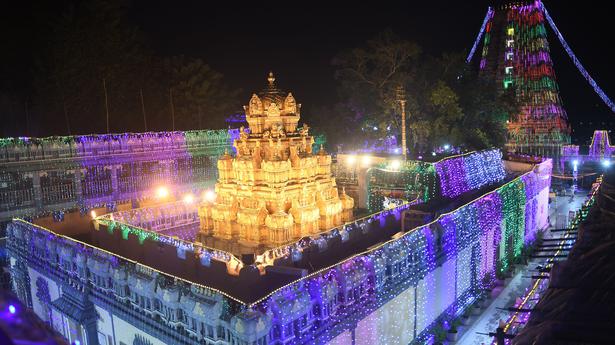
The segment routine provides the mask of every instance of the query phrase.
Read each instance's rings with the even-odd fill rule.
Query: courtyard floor
[[[544,263],[546,259],[533,259],[525,266],[518,270],[507,286],[495,288],[493,294],[495,297],[481,315],[465,330],[460,338],[456,343],[460,345],[475,345],[490,344],[494,339],[485,333],[495,332],[500,320],[506,320],[510,315],[509,311],[498,309],[510,307],[518,297],[522,296],[532,281],[531,276],[536,273],[536,267]],[[555,229],[562,224],[567,224],[568,212],[580,209],[586,198],[587,190],[578,190],[573,197],[567,196],[559,196],[551,203],[549,212],[551,225],[548,230]],[[545,234],[545,238],[560,237],[561,234],[548,231]]]

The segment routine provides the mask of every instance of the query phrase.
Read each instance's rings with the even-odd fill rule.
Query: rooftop
[[[91,216],[75,212],[65,214],[62,222],[51,217],[39,218],[34,222],[38,229],[86,246],[150,268],[155,271],[178,278],[187,282],[216,290],[242,303],[254,303],[277,289],[308,275],[339,263],[348,258],[369,250],[391,239],[400,229],[399,219],[402,212],[411,207],[447,210],[459,207],[461,202],[469,202],[499,188],[522,173],[530,171],[534,165],[524,163],[506,162],[508,177],[504,180],[464,194],[448,203],[440,202],[423,206],[411,206],[407,204],[373,214],[316,235],[304,238],[290,244],[268,250],[258,257],[255,264],[246,264],[230,253],[193,242],[193,236],[197,225],[196,206],[187,205],[181,201],[138,209],[131,209],[129,205],[118,205],[118,212],[97,217],[95,222]],[[96,213],[104,214],[105,209],[94,209]],[[158,215],[158,222],[151,222],[153,215]],[[174,223],[170,226],[171,218]]]

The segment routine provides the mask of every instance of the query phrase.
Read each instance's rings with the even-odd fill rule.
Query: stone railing
[[[82,158],[99,156],[159,152],[169,150],[185,150],[190,152],[210,147],[225,148],[230,148],[232,133],[228,130],[197,130],[199,131],[173,132],[155,132],[73,136],[37,138],[22,137],[0,139],[0,162],[5,162],[70,158]]]

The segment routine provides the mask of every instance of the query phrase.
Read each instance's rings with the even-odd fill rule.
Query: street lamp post
[[[407,158],[406,135],[406,121],[405,106],[406,102],[405,91],[402,85],[397,88],[397,99],[400,103],[401,108],[402,124],[401,126],[402,146],[403,159],[406,160]]]

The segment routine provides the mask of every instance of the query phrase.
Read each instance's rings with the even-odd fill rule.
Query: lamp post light
[[[605,170],[609,168],[611,164],[611,161],[608,159],[603,159],[601,163]]]
[[[397,101],[399,101],[401,109],[402,122],[401,127],[402,145],[402,149],[403,159],[406,160],[407,158],[406,135],[406,116],[405,111],[406,97],[404,87],[400,85],[397,89]]]

